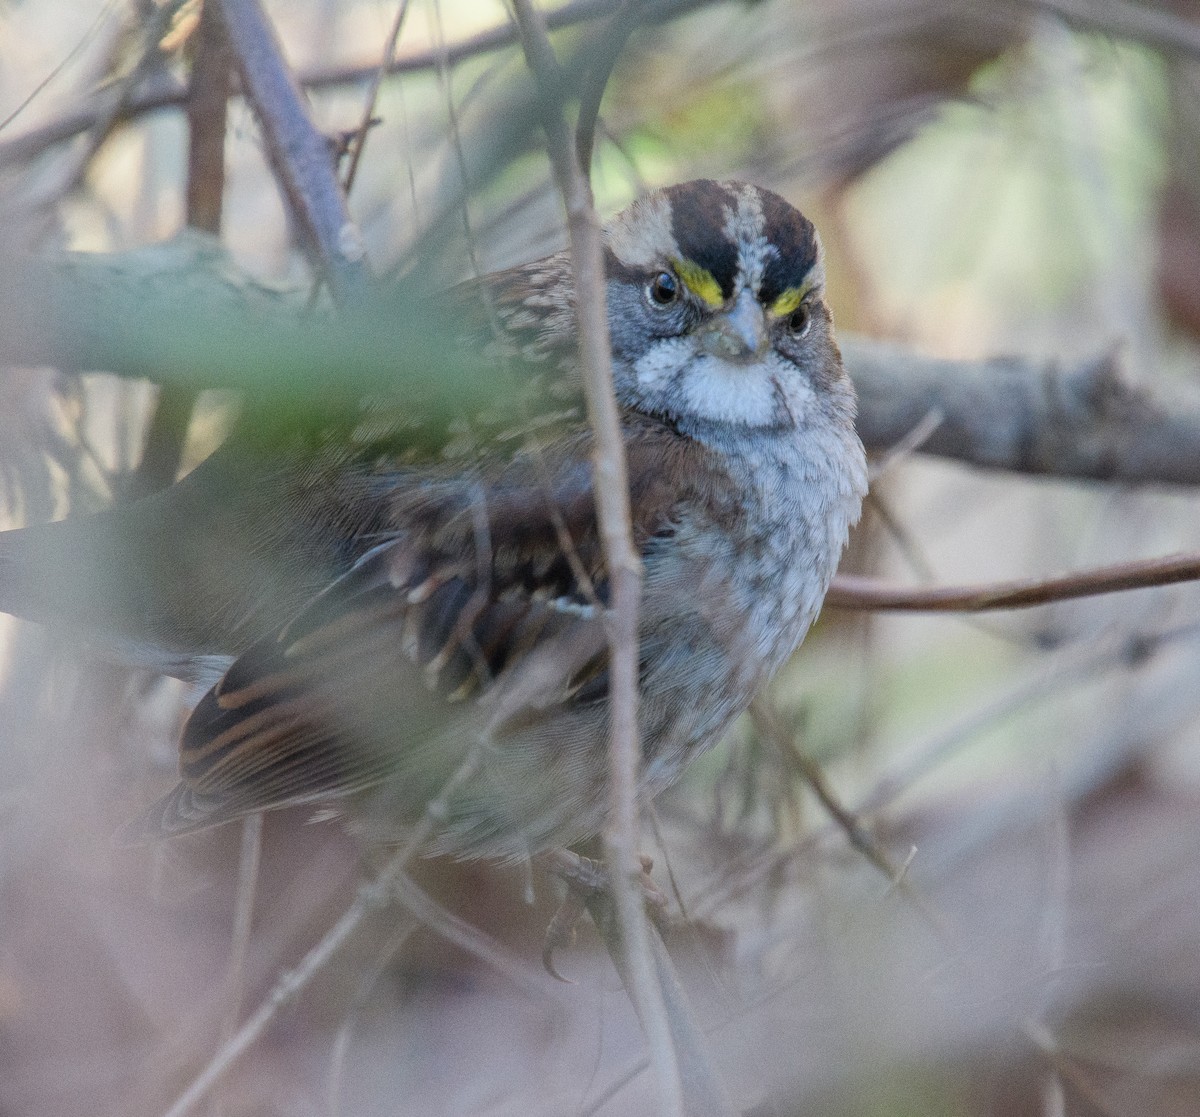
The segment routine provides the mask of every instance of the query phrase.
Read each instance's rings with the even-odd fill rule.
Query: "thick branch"
[[[186,109],[188,128],[188,170],[186,194],[187,225],[193,228],[216,235],[220,233],[225,182],[225,141],[227,121],[227,103],[231,88],[233,54],[222,26],[217,18],[215,5],[205,6],[201,13]]]
[[[220,235],[225,181],[225,142],[228,100],[232,74],[232,53],[213,4],[201,10],[186,110],[188,129],[188,159],[185,208],[187,225],[201,232]],[[187,433],[199,394],[196,386],[162,385],[146,433],[141,461],[129,482],[127,495],[134,499],[172,484],[180,470]]]
[[[977,361],[933,359],[893,345],[849,337],[843,343],[846,363],[860,395],[859,431],[869,450],[882,451],[902,441],[933,413],[938,424],[920,446],[921,451],[982,466],[1027,473],[1135,483],[1194,484],[1200,482],[1200,393],[1184,385],[1136,387],[1123,377],[1115,353],[1068,368],[1056,361],[1014,357]]]
[[[68,254],[52,259],[0,259],[0,364],[28,366],[48,365],[70,370],[102,370],[124,376],[196,388],[242,388],[274,403],[283,417],[322,405],[350,406],[358,398],[381,389],[404,394],[417,415],[432,407],[431,418],[484,405],[507,390],[503,372],[455,346],[452,332],[460,328],[442,305],[392,289],[368,309],[347,308],[337,315],[303,314],[304,292],[261,285],[236,269],[214,239],[190,230],[163,244],[122,254]]]

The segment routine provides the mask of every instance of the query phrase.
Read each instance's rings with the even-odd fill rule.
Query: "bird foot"
[[[567,894],[551,919],[545,934],[542,959],[546,971],[557,980],[571,983],[557,972],[552,959],[555,950],[573,945],[576,935],[576,925],[586,909],[587,901],[597,893],[611,894],[611,876],[607,864],[562,848],[546,855],[548,869],[567,883]],[[661,930],[668,900],[652,879],[653,860],[648,855],[640,855],[639,883],[648,915]]]

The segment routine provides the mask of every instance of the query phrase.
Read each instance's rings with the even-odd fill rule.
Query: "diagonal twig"
[[[375,877],[361,885],[354,900],[334,925],[294,968],[281,975],[258,1007],[220,1048],[165,1113],[163,1117],[183,1117],[202,1101],[267,1030],[278,1014],[302,992],[351,938],[370,914],[392,903],[406,867],[419,852],[448,811],[451,799],[479,770],[482,750],[476,745],[427,806],[420,822],[412,829],[403,845],[387,862]]]
[[[309,118],[301,89],[284,58],[277,35],[258,0],[218,0],[218,12],[234,54],[241,87],[260,121],[269,162],[305,249],[319,274],[328,282],[335,299],[344,304],[362,297],[368,277],[361,235],[349,214],[328,143]]]
[[[353,186],[366,142],[374,118],[374,112],[383,80],[394,57],[396,46],[410,7],[410,0],[400,0],[387,40],[381,61],[372,79],[364,105],[363,113],[353,138],[350,151],[349,162],[345,175],[344,190],[348,195]]]

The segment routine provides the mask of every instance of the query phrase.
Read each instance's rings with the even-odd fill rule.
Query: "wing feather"
[[[250,647],[196,707],[182,735],[179,787],[152,813],[153,828],[171,833],[197,829],[258,810],[354,793],[385,780],[397,766],[398,749],[416,755],[450,729],[460,736],[484,733],[502,739],[554,707],[603,702],[608,694],[608,659],[602,613],[607,587],[591,492],[590,436],[585,432],[513,458],[485,478],[406,474],[390,496],[389,527],[384,539],[283,627]],[[678,452],[679,436],[645,420],[629,454],[638,544],[671,529],[679,496],[661,477],[663,453]]]

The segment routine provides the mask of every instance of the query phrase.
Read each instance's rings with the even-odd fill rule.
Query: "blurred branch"
[[[585,175],[590,173],[595,137],[595,131],[603,95],[614,67],[630,36],[643,19],[638,0],[624,0],[610,19],[604,35],[590,50],[590,64],[581,83],[579,112],[576,127],[576,157]]]
[[[131,120],[147,113],[180,106],[187,100],[187,90],[164,72],[141,84],[140,88],[119,102],[112,95],[95,98],[88,108],[70,112],[16,137],[0,142],[0,167],[25,161],[87,130],[111,112],[119,120]],[[471,58],[511,47],[519,41],[515,26],[508,22],[441,49],[424,50],[390,60],[386,71],[388,75],[421,72],[454,65]],[[297,74],[298,84],[308,91],[368,83],[380,67],[376,62],[312,68]],[[620,9],[626,0],[575,0],[544,14],[547,27],[553,30],[572,27],[612,15]],[[705,7],[727,4],[731,0],[640,0],[640,23],[661,24]]]
[[[360,927],[367,915],[388,903],[393,882],[408,859],[404,851],[396,855],[379,878],[361,885],[354,901],[338,921],[306,955],[296,967],[280,976],[270,992],[237,1031],[222,1043],[217,1053],[179,1096],[165,1113],[165,1117],[182,1117],[202,1101],[265,1032],[278,1014],[304,990]]]
[[[87,132],[85,142],[70,153],[55,175],[49,198],[41,195],[33,200],[35,206],[44,204],[73,189],[82,181],[93,159],[128,111],[136,92],[143,83],[164,72],[161,44],[183,0],[171,0],[155,10],[131,29],[135,59],[127,73],[123,72],[114,77],[107,93],[96,110],[88,116],[87,122],[74,133]],[[121,68],[121,56],[114,43],[114,53],[111,64],[115,71]]]
[[[504,391],[504,374],[453,343],[449,310],[392,288],[371,308],[343,310],[339,315],[302,315],[303,292],[259,284],[234,266],[215,239],[187,230],[169,242],[120,254],[66,254],[52,258],[6,258],[0,270],[0,363],[93,370],[196,388],[240,387],[295,413],[320,402],[346,407],[366,393],[384,388],[404,393],[414,408],[426,404],[441,413],[485,403]]]
[[[648,928],[648,947],[657,985],[661,991],[665,1012],[679,1060],[679,1069],[687,1104],[686,1117],[731,1117],[736,1112],[724,1086],[707,1054],[708,1043],[696,1020],[695,1015],[663,939],[652,923]],[[620,920],[605,892],[601,890],[591,894],[587,901],[588,910],[628,988],[631,977],[622,961],[624,953]]]
[[[791,764],[795,765],[830,817],[844,832],[850,844],[893,883],[899,880],[903,866],[896,866],[854,813],[842,804],[834,792],[820,765],[805,753],[782,724],[777,710],[765,694],[761,694],[750,704],[749,713],[755,729],[761,737],[771,742],[775,749]]]
[[[215,242],[188,233],[164,244],[119,254],[65,254],[51,258],[7,259],[0,273],[0,362],[98,370],[198,388],[246,388],[292,400],[335,391],[344,402],[383,385],[416,392],[445,406],[466,405],[500,391],[494,370],[480,380],[466,353],[450,345],[451,321],[440,335],[435,305],[395,293],[375,314],[302,317],[303,293],[260,284],[235,267]],[[847,365],[860,394],[859,431],[870,450],[885,451],[910,443],[914,429],[924,435],[919,451],[984,467],[1043,475],[1130,483],[1183,485],[1200,483],[1200,393],[1184,385],[1130,385],[1112,354],[1065,369],[1058,361],[1016,357],[969,361],[932,358],[892,345],[850,336],[842,339]],[[929,414],[940,417],[932,430]]]
[[[1134,40],[1161,51],[1192,56],[1200,56],[1200,26],[1193,20],[1188,20],[1152,3],[1136,3],[1129,0],[1009,0],[1014,4],[1055,15],[1078,29],[1101,32],[1118,37]]]
[[[310,120],[302,92],[283,56],[280,43],[258,0],[219,0],[218,12],[233,54],[243,91],[261,123],[268,159],[304,246],[320,276],[328,282],[335,299],[343,303],[364,293],[368,277],[361,235],[350,217],[328,142]]]
[[[188,130],[188,158],[186,192],[186,218],[188,227],[215,235],[220,233],[225,182],[225,144],[228,99],[232,80],[232,54],[224,31],[217,18],[215,4],[202,7],[197,34],[186,111]],[[194,385],[165,385],[161,387],[147,431],[141,460],[127,487],[127,495],[134,499],[170,485],[179,474],[187,432],[200,391]]]
[[[638,637],[637,620],[641,586],[641,562],[633,545],[626,461],[613,384],[600,229],[588,180],[582,171],[562,109],[563,78],[541,15],[529,0],[512,0],[526,61],[538,85],[547,150],[567,214],[579,336],[579,354],[588,415],[595,437],[593,469],[596,511],[611,588],[608,634],[610,649],[610,813],[603,840],[620,932],[615,958],[647,1038],[657,1086],[658,1111],[666,1117],[684,1117],[685,1084],[691,1092],[695,1084],[685,1083],[663,988],[652,955],[651,938],[642,902],[637,844],[639,831],[638,779],[641,755],[637,716]]]
[[[920,451],[987,467],[1027,473],[1133,483],[1194,484],[1200,482],[1200,392],[1179,386],[1134,386],[1123,376],[1118,356],[1112,352],[1065,369],[1058,361],[1016,357],[995,358],[978,361],[937,359],[877,341],[848,337],[842,339],[846,363],[860,396],[859,431],[869,450],[885,450],[905,441],[914,429],[928,424],[927,416],[935,411],[941,420],[921,444]]]
[[[225,182],[225,141],[227,121],[227,106],[232,84],[233,53],[224,30],[217,18],[217,6],[210,4],[203,7],[196,36],[196,44],[186,105],[189,138],[186,198],[186,218],[188,226],[214,235],[220,233]]]
[[[164,1117],[182,1117],[202,1101],[267,1030],[281,1010],[299,996],[360,928],[368,915],[389,905],[402,893],[413,903],[413,884],[402,889],[405,868],[418,853],[446,815],[453,796],[478,773],[480,765],[480,748],[476,745],[428,805],[420,822],[410,831],[402,847],[392,855],[375,878],[360,885],[355,899],[335,924],[293,969],[281,975],[256,1009],[233,1035],[227,1039],[166,1112]]]
[[[1117,564],[1062,576],[976,585],[911,588],[892,586],[878,579],[852,575],[837,575],[824,602],[830,607],[874,611],[979,612],[1002,609],[1026,608],[1053,602],[1110,593],[1200,580],[1200,554],[1187,554]]]

